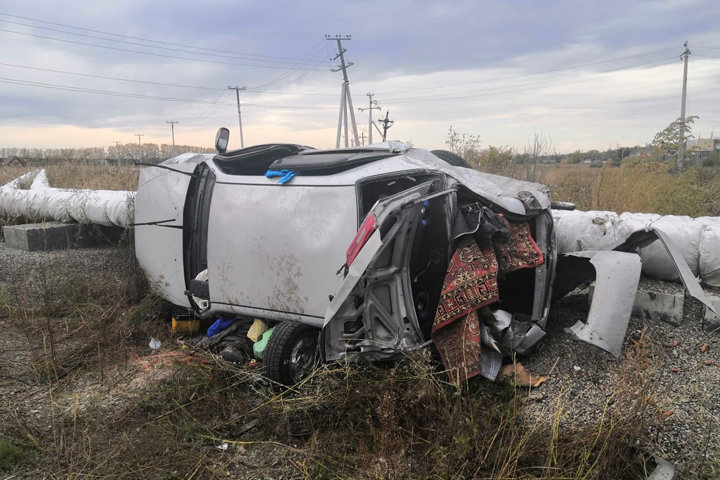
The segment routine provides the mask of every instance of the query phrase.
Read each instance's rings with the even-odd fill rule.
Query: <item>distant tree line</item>
[[[136,143],[128,143],[107,147],[69,148],[51,148],[47,149],[33,148],[0,148],[0,157],[5,158],[16,156],[32,164],[39,165],[44,165],[69,161],[78,163],[99,164],[107,163],[114,164],[130,164],[136,162],[158,163],[173,156],[173,146],[168,144],[161,144],[147,143],[140,145]],[[184,145],[175,145],[175,155],[188,152],[197,153],[215,153],[213,148]]]

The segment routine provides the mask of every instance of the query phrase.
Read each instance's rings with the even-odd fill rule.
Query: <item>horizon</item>
[[[506,146],[521,150],[535,132],[550,137],[559,153],[644,145],[680,115],[683,42],[690,41],[687,115],[699,116],[693,130],[697,138],[720,132],[720,33],[712,19],[720,13],[720,5],[706,0],[678,1],[608,3],[555,1],[541,6],[528,2],[482,5],[471,2],[398,2],[391,5],[369,0],[345,6],[318,0],[298,6],[289,1],[272,4],[210,2],[202,5],[130,2],[108,5],[76,0],[71,9],[45,0],[33,0],[0,12],[0,34],[6,47],[0,57],[0,148],[92,148],[117,142],[132,144],[136,134],[143,134],[143,143],[172,144],[168,121],[175,121],[176,145],[211,145],[218,126],[231,128],[230,148],[239,148],[235,95],[228,85],[247,86],[240,95],[245,146],[267,143],[295,143],[334,148],[342,74],[329,59],[337,55],[337,44],[323,39],[326,33],[352,34],[352,40],[343,43],[348,61],[354,63],[348,73],[359,133],[368,134],[367,106],[370,91],[382,110],[373,112],[375,119],[388,114],[395,122],[387,137],[430,149],[444,148],[448,130],[479,136],[483,148]],[[209,14],[222,9],[222,16]]]

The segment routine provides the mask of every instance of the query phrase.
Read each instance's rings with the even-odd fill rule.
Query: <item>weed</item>
[[[13,470],[25,461],[28,457],[29,452],[27,450],[25,446],[20,446],[12,440],[5,438],[0,438],[0,471],[8,472]]]

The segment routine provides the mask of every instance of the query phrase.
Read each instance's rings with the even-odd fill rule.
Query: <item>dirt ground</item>
[[[473,472],[445,458],[464,448],[464,425],[447,426],[457,432],[410,433],[384,440],[382,428],[350,430],[342,415],[347,405],[308,406],[316,395],[335,395],[319,388],[280,395],[261,379],[262,368],[227,364],[209,354],[194,354],[172,333],[163,310],[144,311],[142,303],[127,299],[121,307],[101,299],[53,315],[50,309],[13,309],[12,285],[5,282],[0,323],[0,431],[0,469],[15,479],[58,478],[148,478],[169,479],[228,478],[474,478]],[[486,395],[505,396],[518,405],[519,421],[533,424],[553,424],[549,431],[574,432],[606,422],[621,404],[633,413],[622,421],[636,423],[641,434],[634,440],[637,450],[664,457],[677,467],[682,478],[719,478],[720,408],[716,390],[720,380],[720,339],[703,331],[699,324],[689,323],[676,327],[660,322],[632,318],[623,354],[619,359],[595,347],[571,340],[563,330],[588,314],[587,292],[579,289],[554,307],[546,337],[537,352],[519,360],[532,373],[547,376],[547,381],[535,389],[510,389],[479,380],[470,388]],[[389,395],[403,395],[391,386],[396,373],[359,366],[353,373],[359,384],[337,376],[322,388],[348,389],[342,401],[351,405],[354,398],[367,397],[370,404],[383,405]],[[397,397],[415,406],[432,401],[420,389],[409,392],[416,398]],[[515,473],[476,475],[480,478],[531,478]],[[395,415],[401,420],[386,420],[398,430],[405,429],[401,414],[412,417],[411,411]],[[463,408],[475,408],[482,397],[467,397]],[[163,341],[159,351],[148,347],[151,336]],[[429,450],[420,446],[437,435],[438,445]],[[374,436],[372,452],[366,452],[367,436]],[[347,451],[354,455],[353,465],[346,464]],[[334,451],[343,442],[342,455]],[[607,478],[595,472],[591,478]]]

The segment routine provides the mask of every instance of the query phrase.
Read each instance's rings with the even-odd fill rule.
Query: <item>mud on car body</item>
[[[311,368],[317,349],[327,361],[364,358],[374,361],[392,360],[428,343],[445,275],[459,237],[458,228],[477,228],[459,221],[474,210],[489,217],[501,215],[511,223],[525,223],[544,260],[540,265],[498,277],[499,302],[490,307],[511,316],[501,346],[504,352],[528,353],[542,337],[548,317],[557,262],[549,191],[545,186],[484,173],[463,166],[463,160],[447,151],[431,152],[395,142],[335,150],[317,150],[300,145],[270,144],[225,153],[228,138],[219,132],[218,155],[185,154],[141,171],[136,200],[135,229],[137,258],[150,279],[166,299],[180,306],[192,308],[202,317],[251,317],[278,323],[268,345],[265,360],[268,376],[281,383],[293,383]],[[586,281],[592,269],[563,283],[563,290],[575,280]]]

